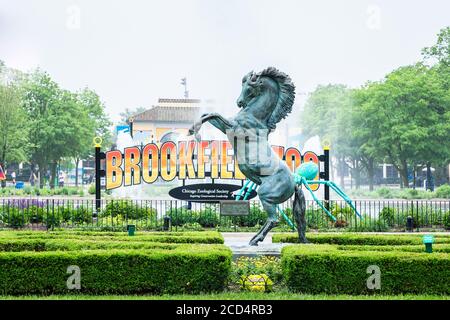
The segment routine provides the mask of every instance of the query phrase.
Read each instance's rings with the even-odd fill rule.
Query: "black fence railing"
[[[18,198],[16,199],[0,199],[0,228],[19,228],[35,229],[78,228],[104,230],[126,230],[128,224],[134,224],[138,230],[192,230],[215,229],[222,231],[253,231],[259,229],[268,216],[258,200],[250,201],[250,211],[248,216],[221,216],[219,203],[197,203],[173,200],[101,200],[101,210],[96,211],[95,199],[40,199]],[[329,205],[331,213],[336,217],[336,222],[332,221],[314,201],[307,200],[306,217],[308,229],[323,231],[343,230],[348,231],[400,231],[411,229],[418,231],[425,229],[450,230],[450,201],[394,200],[355,200],[355,206],[364,218],[359,219],[348,205],[343,201],[331,201]],[[281,215],[276,231],[287,231],[292,230]],[[292,202],[289,201],[280,206],[292,221]]]

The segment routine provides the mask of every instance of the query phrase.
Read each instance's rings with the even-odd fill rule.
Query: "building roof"
[[[199,99],[184,99],[186,98],[179,99],[163,98],[159,98],[158,100],[158,104],[166,103],[166,104],[170,103],[171,104],[181,104],[179,103],[188,104],[198,104],[202,101]]]
[[[193,122],[199,119],[200,112],[200,108],[192,106],[155,106],[150,109],[143,112],[130,117],[129,122],[138,121],[153,121],[176,122]],[[186,100],[184,99],[177,99],[180,100]],[[174,98],[169,100],[175,100]]]

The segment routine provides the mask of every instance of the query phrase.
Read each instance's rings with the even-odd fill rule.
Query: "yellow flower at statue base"
[[[240,282],[242,286],[245,290],[248,290],[254,292],[268,292],[272,290],[273,285],[273,281],[265,274],[258,274],[256,275],[250,275],[246,276],[246,275],[242,276]]]

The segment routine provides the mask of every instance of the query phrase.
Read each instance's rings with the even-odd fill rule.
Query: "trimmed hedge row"
[[[400,235],[396,234],[394,235],[378,234],[370,235],[366,234],[338,233],[307,233],[306,237],[309,242],[319,244],[357,245],[415,245],[422,244],[422,235]],[[275,233],[272,238],[272,243],[298,243],[298,235],[295,233]],[[450,235],[435,235],[435,243],[450,243]]]
[[[372,251],[338,250],[337,246],[327,245],[292,245],[282,249],[282,264],[283,274],[289,289],[296,292],[309,293],[346,294],[368,294],[372,293],[391,294],[411,293],[416,294],[450,294],[450,259],[448,254],[444,253],[432,253],[434,254],[393,251]],[[367,288],[367,280],[370,275],[366,269],[373,264],[380,268],[381,276],[381,290],[371,290]]]
[[[68,239],[91,240],[131,241],[142,241],[166,243],[196,243],[219,244],[223,244],[224,242],[222,235],[217,232],[142,232],[130,237],[126,233],[104,232],[91,232],[85,231],[81,232],[59,231],[54,232],[36,231],[0,231],[0,239]]]
[[[40,251],[66,251],[89,250],[100,250],[123,249],[140,249],[144,250],[157,249],[171,250],[176,249],[187,248],[188,251],[193,244],[185,244],[165,243],[138,241],[134,242],[126,241],[94,240],[62,239],[0,239],[0,252]],[[212,246],[221,246],[215,244],[211,245],[207,244],[195,244],[201,246],[206,252]]]
[[[377,245],[379,246],[373,245],[368,246],[366,245],[340,245],[336,248],[339,250],[343,250],[366,251],[394,251],[411,252],[415,252],[420,253],[425,251],[424,244],[420,245],[401,245],[403,246]],[[441,244],[433,244],[433,252],[450,253],[450,244],[446,243]]]
[[[155,248],[148,250],[106,250],[27,252],[0,252],[0,294],[65,294],[69,293],[80,294],[97,294],[190,293],[213,292],[220,291],[225,288],[230,273],[231,263],[231,251],[223,245],[209,245],[207,250],[201,245],[183,245],[170,250]],[[81,290],[68,290],[66,282],[71,274],[67,272],[68,266],[79,266],[81,275]]]

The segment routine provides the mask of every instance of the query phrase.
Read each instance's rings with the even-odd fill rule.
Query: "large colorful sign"
[[[232,145],[228,141],[214,140],[204,140],[200,141],[192,141],[166,142],[159,146],[153,143],[142,146],[126,147],[123,152],[119,150],[111,150],[104,154],[106,162],[104,175],[106,176],[106,189],[109,190],[124,186],[138,185],[142,183],[152,184],[159,179],[169,182],[175,179],[186,180],[205,179],[242,180],[246,179],[240,170],[234,158]],[[286,163],[289,168],[293,171],[303,162],[311,161],[319,164],[321,158],[313,152],[306,152],[302,155],[298,149],[293,147],[272,146],[272,150]],[[313,190],[317,190],[319,185],[312,185]],[[318,173],[315,179],[319,179]]]

